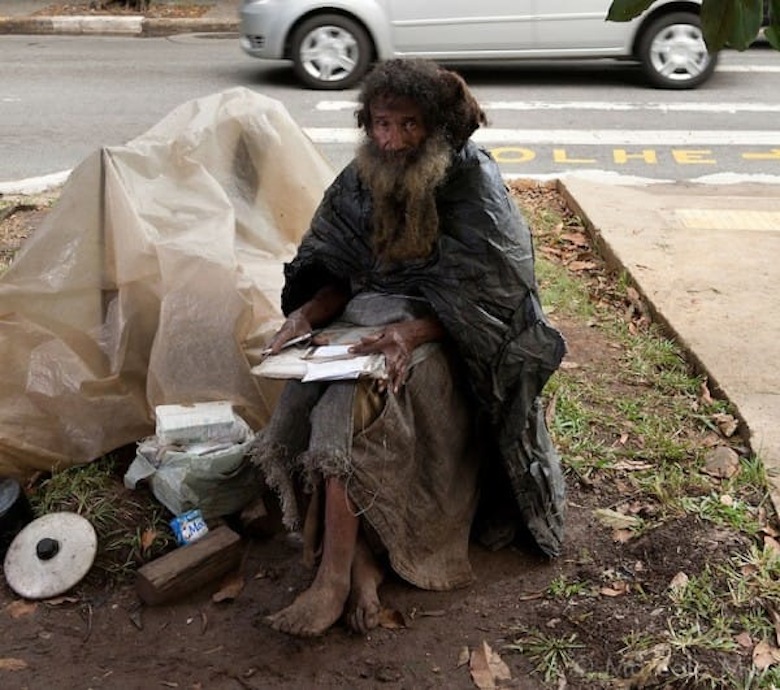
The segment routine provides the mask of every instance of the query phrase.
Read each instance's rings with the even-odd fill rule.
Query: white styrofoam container
[[[197,443],[220,439],[230,439],[235,433],[237,425],[237,418],[233,410],[232,401],[217,401],[184,405],[159,405],[155,407],[156,421],[156,435],[161,445]]]

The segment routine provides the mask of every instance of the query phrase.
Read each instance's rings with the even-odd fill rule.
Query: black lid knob
[[[49,538],[43,538],[36,544],[36,551],[37,557],[41,560],[49,560],[55,556],[58,553],[60,546],[59,542],[55,539]]]

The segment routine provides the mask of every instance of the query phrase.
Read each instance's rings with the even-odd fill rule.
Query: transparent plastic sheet
[[[280,103],[241,87],[185,103],[141,136],[122,147],[102,148],[75,168],[50,214],[0,280],[0,351],[4,360],[0,380],[0,476],[17,476],[89,462],[117,448],[153,434],[155,405],[226,399],[234,402],[236,410],[255,430],[265,424],[281,384],[252,377],[249,352],[264,344],[281,322],[279,297],[283,281],[282,264],[291,258],[333,172]]]

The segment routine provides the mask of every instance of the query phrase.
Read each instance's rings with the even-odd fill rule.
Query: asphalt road
[[[725,52],[713,80],[698,90],[677,92],[648,89],[635,66],[610,62],[481,67],[458,66],[488,111],[491,126],[478,133],[478,139],[492,151],[508,175],[559,177],[568,173],[616,174],[656,179],[693,180],[736,176],[780,180],[780,53],[758,46],[744,53]],[[356,92],[318,92],[299,89],[287,64],[258,62],[243,54],[234,35],[180,35],[164,38],[33,36],[3,36],[0,52],[0,184],[44,176],[71,169],[98,147],[122,144],[139,135],[184,101],[240,85],[281,100],[337,168],[351,157],[355,135],[353,114]]]

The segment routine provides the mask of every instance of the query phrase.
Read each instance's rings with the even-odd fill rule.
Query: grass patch
[[[642,529],[624,530],[624,539],[654,539],[654,531],[665,524],[692,520],[727,535],[733,549],[727,563],[709,563],[700,571],[681,573],[686,585],[660,592],[667,601],[656,606],[658,619],[643,618],[616,649],[616,667],[588,669],[592,638],[575,634],[527,631],[506,648],[524,655],[534,664],[535,673],[552,686],[575,676],[588,687],[777,688],[778,670],[752,666],[745,645],[767,640],[776,646],[774,617],[780,610],[780,564],[774,551],[758,546],[769,520],[775,518],[769,498],[767,478],[759,458],[747,454],[737,434],[725,436],[719,421],[734,413],[727,401],[712,398],[706,391],[706,380],[689,365],[685,352],[654,323],[625,274],[606,281],[603,263],[575,236],[569,241],[579,221],[561,207],[557,216],[531,197],[533,203],[521,205],[534,230],[539,247],[537,265],[543,300],[553,321],[589,328],[595,348],[613,349],[612,367],[588,368],[575,364],[557,371],[545,391],[550,406],[549,427],[561,454],[569,481],[601,496],[604,507],[631,516]],[[704,471],[711,445],[732,445],[740,454],[740,470],[731,478],[715,478]],[[572,605],[579,595],[595,591],[590,581],[561,574],[552,579],[546,597]],[[681,534],[680,548],[702,548],[686,542]],[[590,344],[588,331],[578,334]]]
[[[113,453],[94,462],[69,468],[55,473],[39,482],[29,494],[31,506],[36,516],[57,512],[74,512],[89,520],[98,535],[98,549],[94,565],[89,575],[89,581],[112,584],[130,581],[140,565],[168,551],[175,543],[167,523],[168,511],[143,491],[128,491],[122,484],[119,462]]]
[[[506,650],[522,653],[533,662],[535,672],[543,677],[544,681],[549,683],[564,678],[569,670],[575,666],[573,653],[582,649],[586,646],[577,641],[577,635],[573,634],[565,637],[557,637],[534,629],[523,633],[505,646]]]

